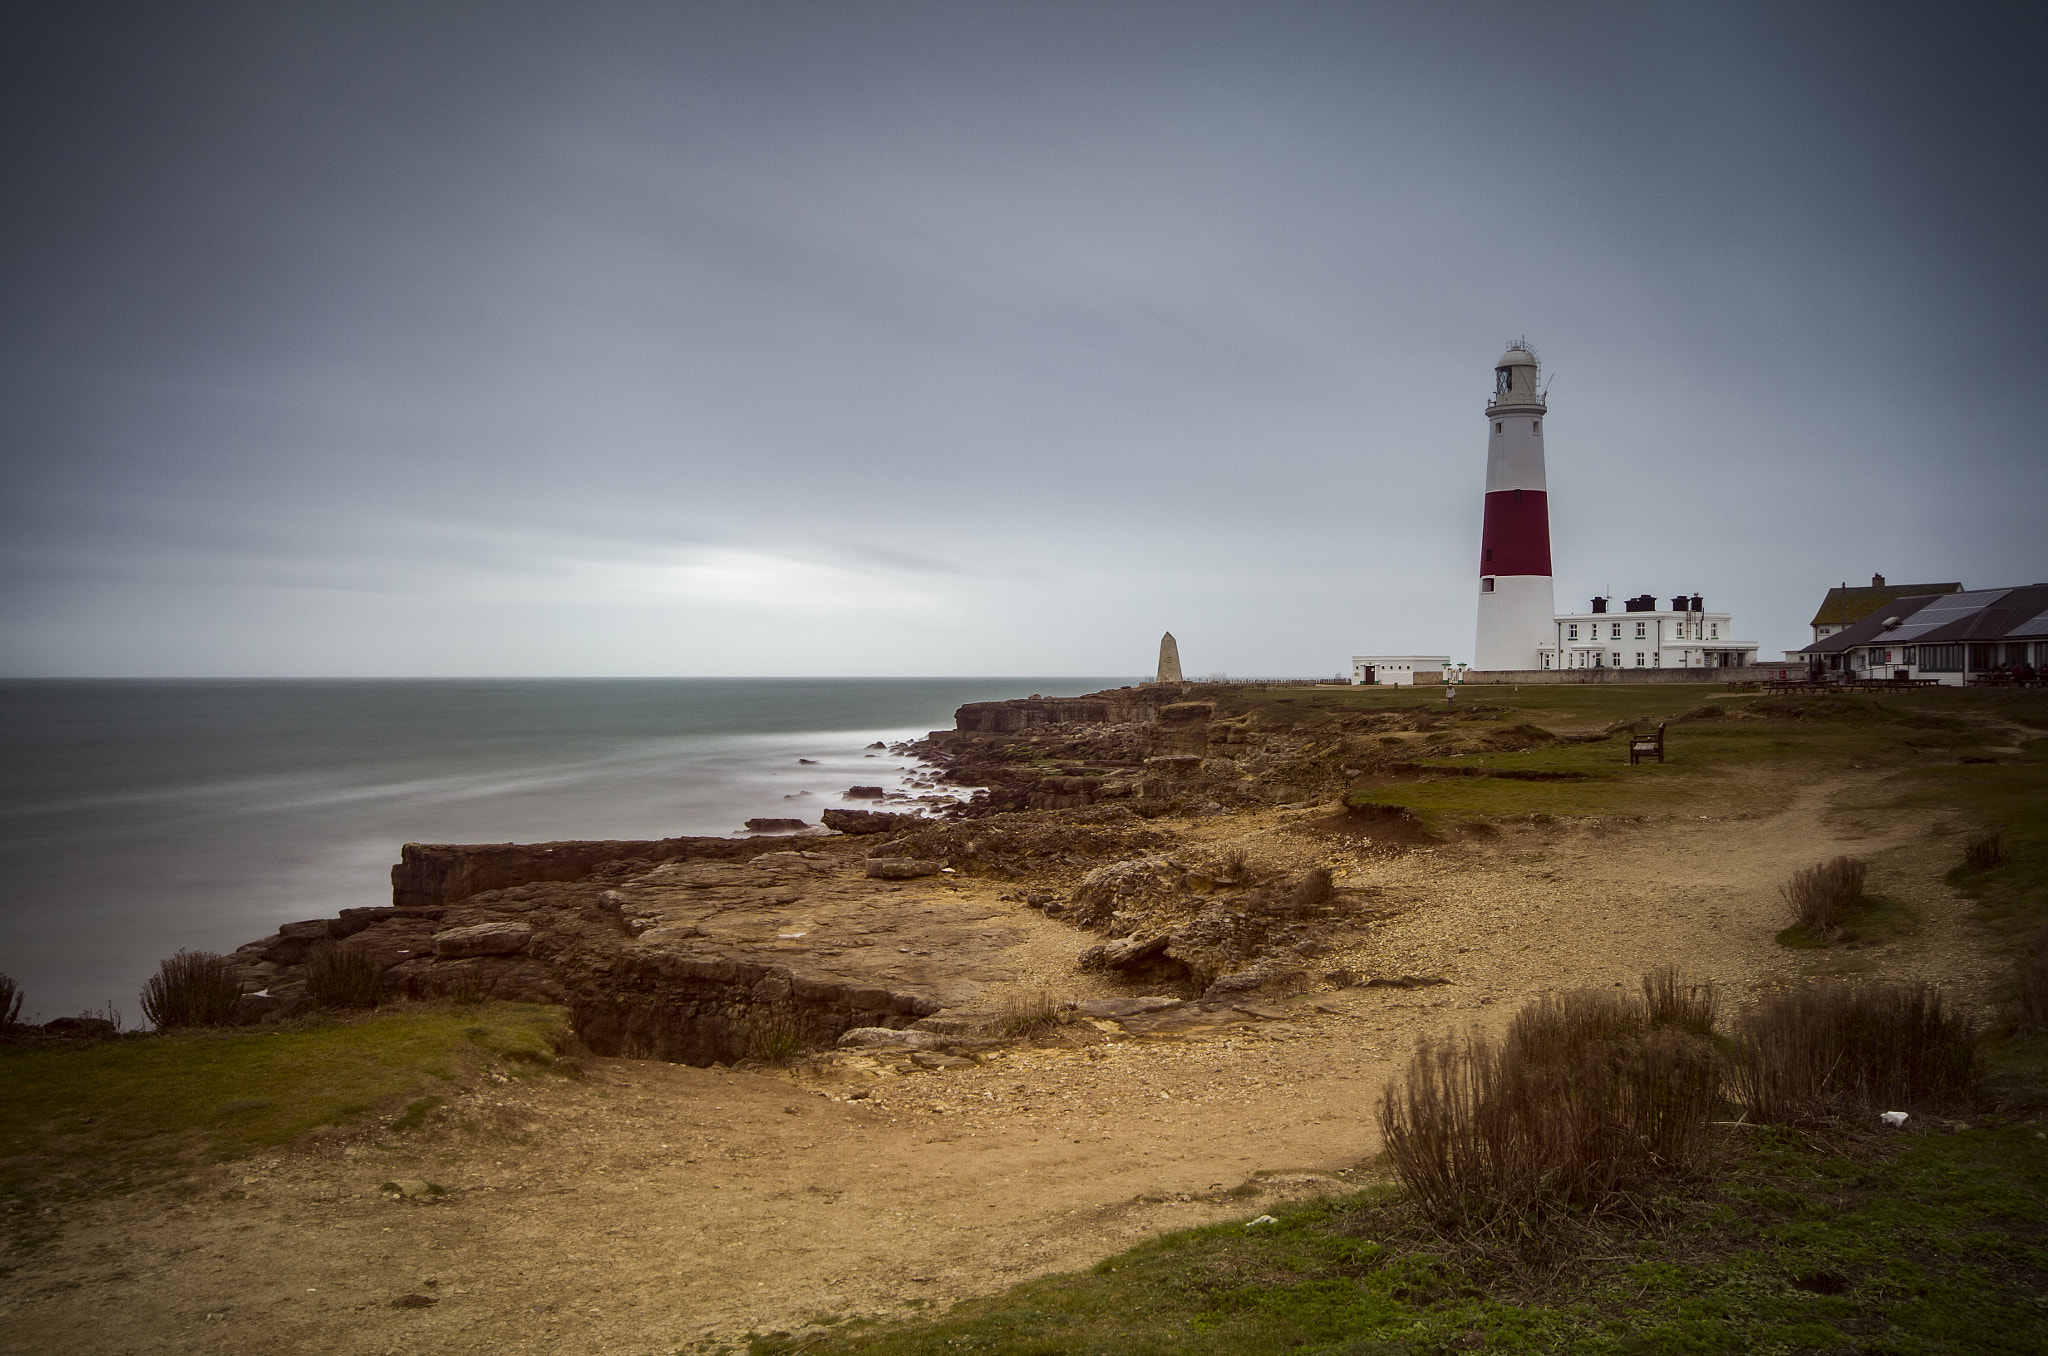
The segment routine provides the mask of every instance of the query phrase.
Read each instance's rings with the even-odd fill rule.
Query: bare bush
[[[769,1016],[752,1021],[747,1027],[746,1058],[764,1063],[775,1064],[785,1063],[802,1051],[801,1033],[795,1023],[786,1017]]]
[[[1939,992],[1927,983],[1851,983],[1838,981],[1809,984],[1767,998],[1744,1016],[1731,1076],[1732,1091],[1754,1121],[1776,1123],[1806,1123],[1875,1110],[1897,1110],[1950,1103],[1968,1095],[1982,1072],[1974,1025],[1967,1017],[1946,1010]]]
[[[375,1007],[382,1001],[383,969],[373,954],[329,941],[316,944],[309,955],[307,994],[315,1006],[327,1008],[352,1008]]]
[[[1327,867],[1319,865],[1311,868],[1303,874],[1293,888],[1289,902],[1294,911],[1314,910],[1329,901],[1334,892],[1333,875]]]
[[[1840,855],[1831,861],[1795,872],[1790,881],[1780,889],[1781,896],[1792,906],[1797,922],[1818,936],[1838,927],[1849,912],[1864,902],[1863,890],[1868,866],[1858,859]]]
[[[1642,999],[1592,990],[1544,999],[1521,1010],[1498,1045],[1476,1034],[1421,1043],[1403,1085],[1384,1091],[1377,1109],[1384,1142],[1397,1175],[1429,1213],[1443,1220],[1475,1221],[1503,1213],[1526,1214],[1560,1206],[1595,1206],[1615,1192],[1696,1162],[1719,1097],[1719,1066],[1714,1045],[1694,1025],[1714,1004],[1709,986],[1688,986],[1667,971],[1646,978]]]
[[[227,958],[214,953],[182,950],[160,964],[158,973],[147,981],[140,997],[144,1016],[159,1029],[229,1025],[235,1021],[241,990]]]
[[[4,974],[0,974],[0,1029],[16,1025],[24,998],[23,992],[12,978]]]
[[[1005,996],[993,1028],[995,1034],[1004,1037],[1026,1037],[1054,1029],[1071,1020],[1070,1010],[1047,989],[1022,994],[1012,993]]]
[[[1989,870],[2002,864],[2005,860],[2002,848],[2002,830],[1994,826],[1971,835],[1965,842],[1963,866],[1968,870],[1975,871]]]

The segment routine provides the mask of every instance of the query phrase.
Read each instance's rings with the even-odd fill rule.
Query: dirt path
[[[1786,918],[1776,888],[1792,870],[1847,850],[1874,859],[1873,884],[1919,910],[1922,930],[1907,943],[1855,953],[1854,965],[1950,981],[1972,1002],[1985,975],[1979,935],[1938,875],[1955,854],[1940,815],[1850,815],[1831,808],[1856,779],[1798,786],[1758,772],[1736,780],[1708,818],[1525,829],[1483,844],[1388,855],[1305,837],[1285,814],[1216,824],[1275,855],[1315,856],[1404,906],[1358,947],[1328,959],[1362,973],[1443,975],[1449,986],[1411,990],[1346,988],[1301,996],[1286,1020],[1253,1020],[1203,1038],[1003,1051],[973,1070],[883,1078],[864,1099],[771,1077],[625,1060],[600,1061],[588,1081],[490,1084],[458,1111],[495,1127],[483,1137],[426,1142],[382,1131],[228,1166],[182,1196],[156,1192],[99,1202],[73,1215],[61,1239],[0,1284],[0,1351],[26,1353],[207,1351],[669,1354],[696,1341],[856,1316],[899,1317],[1091,1262],[1163,1230],[1251,1215],[1282,1196],[1336,1189],[1376,1150],[1370,1104],[1417,1036],[1459,1023],[1496,1023],[1543,990],[1634,983],[1647,967],[1674,963],[1743,997],[1816,963],[1771,941]],[[433,1205],[393,1201],[378,1184],[402,1177],[442,1183],[450,1194]]]

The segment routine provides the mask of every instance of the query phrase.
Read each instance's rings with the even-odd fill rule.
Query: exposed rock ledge
[[[834,840],[832,853],[789,851],[784,840],[673,839],[660,842],[466,846],[408,845],[393,878],[400,907],[345,909],[338,918],[290,924],[236,951],[251,1019],[284,1015],[307,1006],[306,975],[317,946],[341,942],[379,961],[387,990],[419,997],[458,995],[567,1003],[578,1035],[597,1053],[653,1057],[701,1065],[796,1047],[830,1046],[847,1029],[899,1028],[950,1009],[973,1009],[988,985],[1010,978],[1006,954],[1024,935],[986,902],[961,895],[944,871],[906,882],[870,879],[851,839]],[[513,877],[531,871],[525,882],[454,897],[465,885]]]

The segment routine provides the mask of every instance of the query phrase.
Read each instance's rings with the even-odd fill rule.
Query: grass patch
[[[936,1322],[854,1335],[818,1334],[755,1340],[754,1356],[800,1351],[816,1356],[920,1356],[967,1351],[1009,1356],[1166,1356],[1170,1353],[1306,1353],[1310,1356],[1403,1356],[1453,1352],[1677,1353],[1831,1351],[2016,1353],[2038,1351],[2048,1337],[2048,1313],[2037,1298],[2048,1284],[2048,1143],[2028,1126],[1817,1141],[1791,1132],[1758,1132],[1724,1158],[1720,1176],[1656,1198],[1636,1198],[1598,1227],[1491,1245],[1444,1230],[1387,1190],[1280,1213],[1278,1226],[1223,1225],[1168,1235],[1078,1273],[1032,1282],[990,1299],[962,1303]]]
[[[567,1030],[557,1009],[507,1003],[456,1011],[447,1005],[388,1006],[371,1014],[258,1029],[187,1030],[80,1045],[0,1047],[0,1081],[9,1091],[0,1102],[0,1193],[11,1200],[10,1219],[41,1202],[166,1179],[193,1167],[287,1142],[318,1126],[346,1122],[454,1076],[468,1061],[546,1061]]]
[[[990,1028],[993,1035],[1006,1038],[1023,1038],[1047,1033],[1075,1019],[1068,1005],[1058,1000],[1050,990],[1037,990],[1028,992],[1013,992],[1005,995],[1000,1009]]]
[[[446,1104],[446,1098],[431,1095],[416,1099],[409,1103],[401,1114],[388,1123],[388,1128],[394,1131],[406,1132],[418,1129],[424,1125],[428,1117],[435,1108]]]

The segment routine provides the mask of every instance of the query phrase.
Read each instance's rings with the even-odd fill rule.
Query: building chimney
[[[1607,609],[1607,599],[1602,597],[1596,597],[1591,600],[1591,612],[1595,614],[1604,614]]]
[[[1872,579],[1871,587],[1876,588],[1880,588],[1885,587],[1885,577],[1881,574],[1873,574]]]
[[[1694,593],[1690,599],[1690,610],[1696,612],[1703,612],[1704,608],[1701,595]]]

